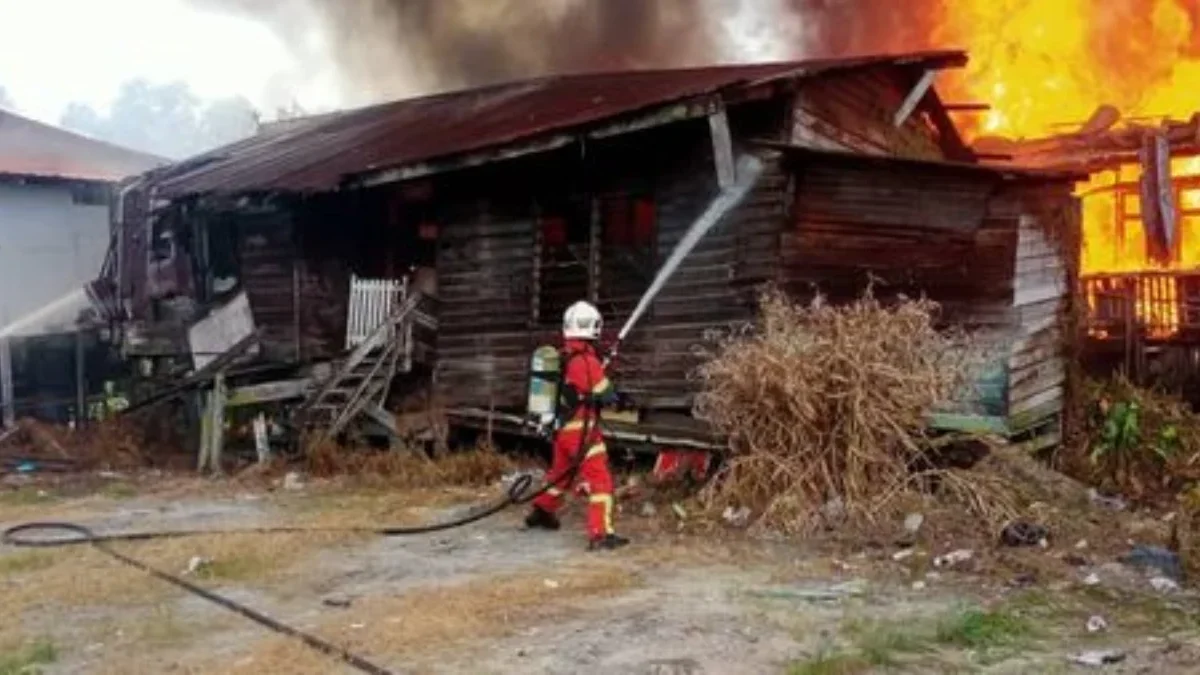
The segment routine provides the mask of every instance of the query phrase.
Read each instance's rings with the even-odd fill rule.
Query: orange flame
[[[959,120],[969,136],[1000,136],[1017,139],[1042,137],[1074,131],[1102,105],[1114,105],[1126,118],[1153,125],[1167,118],[1187,119],[1200,108],[1200,0],[958,0],[947,4],[937,41],[969,45],[972,58],[966,70],[942,83],[948,100],[982,101],[992,104],[990,112]],[[1156,260],[1148,253],[1140,206],[1140,166],[1133,163],[1095,174],[1078,188],[1083,210],[1083,243],[1079,268],[1082,275],[1132,275],[1088,287],[1088,302],[1094,312],[1104,303],[1113,310],[1113,293],[1130,306],[1151,337],[1166,337],[1178,331],[1181,311],[1178,278],[1171,272],[1200,271],[1200,158],[1172,159],[1178,239],[1168,260]]]

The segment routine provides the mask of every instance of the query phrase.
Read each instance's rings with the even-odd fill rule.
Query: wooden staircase
[[[339,362],[335,362],[335,369],[329,378],[312,390],[297,412],[301,428],[310,433],[315,433],[319,440],[336,438],[361,416],[374,418],[384,403],[396,375],[411,370],[413,348],[411,326],[422,298],[420,292],[410,292],[389,316]]]

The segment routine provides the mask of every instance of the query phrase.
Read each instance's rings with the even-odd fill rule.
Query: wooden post
[[[708,117],[716,173],[719,187],[723,190],[731,189],[736,180],[736,173],[731,133],[725,109],[719,109]]]
[[[76,428],[82,428],[88,423],[87,404],[87,387],[85,353],[84,334],[82,330],[77,330],[74,335],[75,345],[75,370]]]
[[[3,425],[10,429],[15,423],[15,408],[12,361],[11,356],[11,337],[0,337],[0,398],[3,402]]]
[[[197,473],[203,473],[209,465],[209,454],[212,421],[212,409],[214,398],[212,391],[208,391],[198,394],[201,402],[200,425],[200,435],[197,459]]]
[[[220,474],[222,470],[222,460],[227,393],[224,374],[219,372],[214,380],[212,410],[211,450],[209,454],[210,468],[215,473]]]

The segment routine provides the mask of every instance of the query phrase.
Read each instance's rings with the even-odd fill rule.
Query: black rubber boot
[[[589,550],[593,551],[614,550],[625,546],[629,544],[630,540],[615,534],[609,534],[605,536],[594,540],[589,543]]]
[[[558,530],[560,527],[560,522],[557,516],[536,506],[535,505],[527,516],[525,520],[526,527],[533,529]]]

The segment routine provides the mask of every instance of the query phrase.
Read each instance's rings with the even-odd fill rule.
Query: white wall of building
[[[97,276],[106,253],[109,239],[108,206],[76,203],[70,184],[23,184],[0,181],[0,327],[46,305]]]

